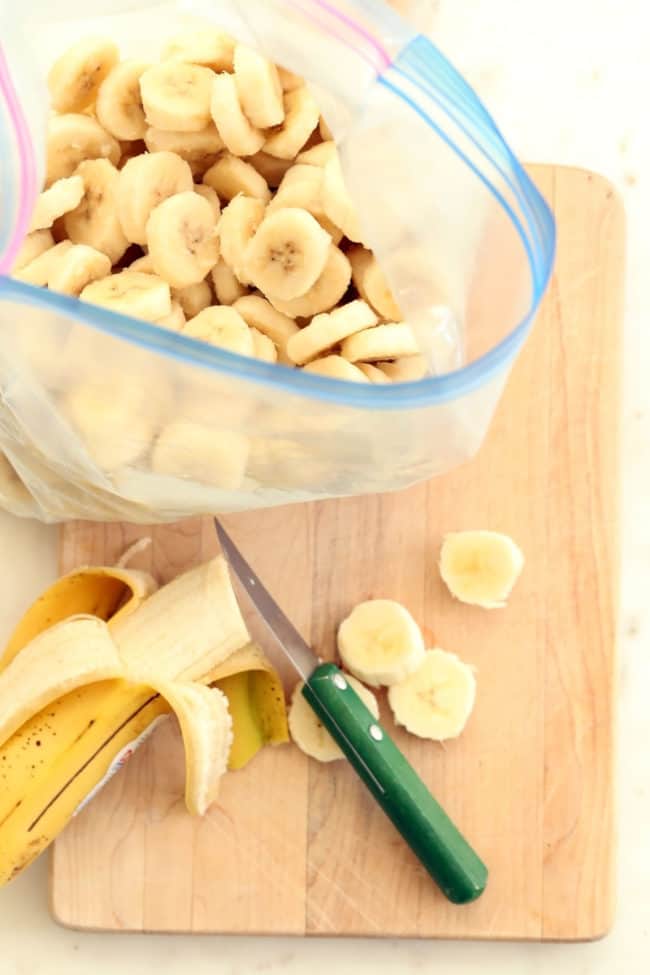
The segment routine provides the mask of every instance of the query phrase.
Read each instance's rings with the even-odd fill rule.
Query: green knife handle
[[[359,776],[447,898],[454,903],[465,903],[475,900],[484,890],[487,879],[487,868],[460,833],[386,732],[375,719],[346,680],[344,674],[333,663],[318,665],[305,684],[303,694],[316,714],[336,741]]]

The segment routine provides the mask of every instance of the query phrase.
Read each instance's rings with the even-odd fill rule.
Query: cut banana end
[[[302,692],[304,685],[302,681],[297,684],[292,696],[288,717],[289,729],[292,740],[307,755],[321,762],[330,762],[346,757],[308,703]],[[379,707],[374,694],[356,679],[346,674],[345,678],[349,684],[372,714],[375,719],[379,719]]]
[[[343,252],[332,243],[329,250],[325,266],[320,276],[315,283],[303,296],[287,301],[268,296],[273,306],[280,312],[293,319],[305,317],[310,318],[317,314],[331,310],[340,302],[348,288],[351,278],[351,270],[349,261]]]
[[[120,140],[131,141],[144,139],[147,127],[140,89],[140,78],[150,67],[149,63],[132,60],[128,60],[116,65],[108,74],[99,87],[95,109],[98,121],[108,132]]]
[[[148,251],[156,272],[173,287],[181,288],[200,283],[216,264],[219,258],[219,244],[213,207],[207,200],[192,190],[169,197],[153,210],[146,225]]]
[[[440,649],[426,651],[421,665],[404,680],[389,687],[388,700],[397,724],[404,726],[406,730],[418,737],[440,741],[457,737],[463,730],[474,706],[476,691],[476,681],[473,669],[453,654]]]
[[[241,103],[237,82],[232,74],[222,73],[215,76],[212,84],[210,108],[212,119],[227,149],[236,156],[250,156],[261,150],[265,140],[265,134],[252,123],[245,113]],[[251,101],[256,94],[251,91]]]
[[[210,104],[214,74],[209,68],[174,60],[168,60],[147,69],[140,78],[140,90],[146,119],[149,125],[159,129],[177,132],[198,132],[206,128],[210,122]]]
[[[509,536],[491,531],[480,530],[459,532],[446,535],[441,549],[439,565],[441,576],[454,597],[463,602],[488,609],[503,608],[524,566],[524,554]]]
[[[57,59],[51,69],[47,78],[52,108],[60,113],[73,112],[81,112],[94,102],[101,84],[117,63],[119,56],[118,49],[114,43],[104,38],[88,38],[78,42]]]
[[[307,86],[302,86],[284,94],[284,107],[285,115],[284,120],[278,128],[268,136],[263,144],[265,153],[281,159],[294,159],[303,148],[305,144],[318,125],[320,116],[318,106]]]
[[[358,678],[371,686],[392,685],[402,680],[419,667],[424,658],[425,648],[421,632],[417,624],[407,609],[396,601],[381,599],[374,599],[358,604],[351,613],[341,624],[338,631],[338,649],[345,667]]]
[[[285,117],[282,86],[276,66],[257,52],[243,45],[237,45],[234,55],[234,76],[241,106],[251,123],[259,129],[265,129],[282,123]]]
[[[83,181],[84,192],[78,206],[64,217],[64,229],[70,240],[77,244],[83,244],[105,253],[113,264],[117,263],[127,250],[129,242],[123,231],[119,218],[118,207],[118,194],[120,182],[120,173],[107,159],[83,161],[77,169],[77,174]]]
[[[245,257],[245,274],[264,294],[286,301],[303,296],[317,281],[325,268],[332,239],[309,212],[296,208],[288,208],[272,214],[263,220],[246,250]]]

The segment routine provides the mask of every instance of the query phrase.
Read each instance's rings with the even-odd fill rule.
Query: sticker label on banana
[[[168,719],[170,715],[159,715],[138,737],[124,746],[117,754],[103,777],[73,812],[72,818],[76,817],[92,800],[110,780],[115,774],[123,768],[135,752],[153,733],[160,723]]]

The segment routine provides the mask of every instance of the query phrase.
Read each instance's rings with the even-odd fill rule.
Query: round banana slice
[[[129,242],[139,244],[143,246],[147,244],[147,222],[153,209],[165,200],[173,195],[192,191],[194,187],[193,177],[189,164],[173,152],[160,151],[136,157],[128,161],[119,174],[117,193],[118,215],[124,233]]]
[[[278,356],[276,347],[270,338],[255,328],[250,329],[253,340],[253,353],[256,358],[273,363],[277,362]]]
[[[281,125],[269,135],[263,143],[264,152],[272,156],[283,159],[294,159],[300,152],[318,125],[320,114],[317,103],[309,90],[306,86],[302,86],[284,94],[284,104],[285,118]]]
[[[336,246],[332,244],[329,249],[327,260],[324,269],[315,284],[301,297],[286,302],[269,295],[268,298],[276,309],[291,318],[310,318],[320,313],[329,311],[337,305],[343,297],[348,288],[351,278],[351,271],[350,264],[345,254]]]
[[[296,160],[296,164],[301,165],[309,165],[321,168],[325,166],[330,160],[338,158],[338,151],[335,142],[330,140],[318,144],[306,150],[299,154]]]
[[[405,727],[407,731],[419,737],[439,741],[457,737],[463,730],[474,706],[476,691],[476,681],[472,668],[460,660],[456,655],[440,649],[433,649],[426,652],[420,666],[403,680],[389,687],[388,700],[397,724]]]
[[[265,211],[265,205],[261,200],[246,196],[236,196],[224,209],[218,226],[221,254],[223,260],[242,284],[251,283],[246,271],[246,258],[247,248],[254,236],[264,217]]]
[[[218,223],[221,216],[221,206],[219,198],[215,190],[210,186],[202,184],[199,184],[194,186],[194,192],[206,199],[212,208],[215,224]]]
[[[296,686],[292,695],[288,716],[289,730],[293,741],[305,754],[321,762],[327,762],[343,759],[345,756],[330,734],[310,706],[302,692],[305,683],[301,681]],[[375,719],[379,719],[379,708],[375,695],[355,678],[346,674],[345,679],[360,698]]]
[[[375,366],[369,363],[357,363],[357,368],[360,369],[369,381],[374,384],[390,384],[391,381],[385,373]]]
[[[219,241],[217,235],[213,209],[209,202],[191,190],[169,197],[153,210],[146,224],[148,249],[155,271],[173,287],[180,288],[201,282],[216,264],[219,258]]]
[[[386,321],[402,321],[403,317],[389,287],[384,274],[373,253],[360,245],[350,248],[347,253],[352,267],[352,276],[354,284],[361,297],[371,305],[382,319]]]
[[[172,331],[178,332],[182,331],[186,323],[186,318],[182,307],[178,301],[172,301],[170,314],[152,323],[162,328]]]
[[[326,163],[323,170],[322,204],[326,215],[343,233],[349,240],[357,242],[362,240],[362,235],[357,210],[346,188],[340,161],[337,155]]]
[[[242,316],[231,307],[213,306],[205,309],[187,323],[183,330],[184,335],[195,338],[237,354],[250,357],[254,356],[254,342],[252,333]]]
[[[224,148],[223,141],[214,125],[210,125],[198,132],[189,132],[169,131],[153,128],[147,128],[144,139],[147,148],[151,153],[163,151],[172,152],[184,159],[190,166],[194,177],[201,177],[217,161],[219,154]]]
[[[254,126],[244,112],[240,101],[237,84],[232,74],[221,73],[213,79],[210,108],[213,121],[227,149],[236,156],[250,156],[261,150],[265,139],[264,133]]]
[[[213,285],[216,297],[219,304],[228,306],[232,305],[248,293],[246,286],[241,283],[232,270],[225,262],[222,257],[217,264],[212,270],[210,275]],[[221,245],[223,250],[223,242]]]
[[[261,151],[249,157],[247,162],[252,165],[263,178],[270,187],[277,188],[280,184],[285,174],[293,164],[293,160],[280,160],[268,155]]]
[[[398,359],[392,362],[384,362],[378,363],[377,368],[393,383],[418,381],[430,373],[426,360],[422,355],[418,354]]]
[[[92,283],[85,287],[80,295],[81,300],[104,307],[112,311],[151,321],[160,320],[171,313],[171,297],[169,285],[157,276],[136,271],[126,270]]]
[[[278,349],[284,350],[292,336],[299,332],[299,328],[295,321],[279,312],[265,299],[257,295],[248,295],[238,299],[234,304],[234,308],[250,326],[267,336]]]
[[[12,271],[14,273],[29,264],[48,250],[54,247],[55,242],[52,233],[48,228],[30,233],[26,236],[14,261]]]
[[[287,207],[294,207],[307,210],[321,225],[330,235],[333,243],[338,244],[342,238],[342,232],[327,218],[322,205],[322,195],[323,173],[320,168],[308,165],[294,165],[286,174],[267,210],[268,214]]]
[[[18,270],[14,271],[12,276],[17,280],[40,287],[46,287],[59,262],[68,250],[74,245],[69,241],[64,241],[48,249]]]
[[[453,596],[462,602],[490,609],[503,608],[523,568],[524,556],[520,549],[509,536],[491,531],[479,530],[457,532],[446,535],[441,549],[439,567],[443,579]]]
[[[134,463],[148,451],[153,437],[153,425],[150,406],[147,402],[148,391],[131,381],[116,382],[112,379],[84,381],[68,390],[62,400],[63,411],[84,440],[89,454],[102,470],[110,472],[126,465]]]
[[[203,177],[203,183],[213,188],[222,200],[229,201],[240,195],[258,199],[265,203],[269,201],[271,196],[269,188],[265,180],[251,164],[231,154],[224,154],[215,164],[206,171]]]
[[[315,283],[323,271],[327,260],[331,239],[309,212],[296,208],[287,208],[268,216],[263,220],[245,251],[245,274],[264,294],[287,301],[304,295]]]
[[[208,68],[175,60],[168,60],[147,69],[140,78],[140,89],[146,120],[151,127],[174,132],[198,132],[207,127],[211,121],[210,112],[210,103],[213,81],[216,75]]]
[[[277,68],[279,78],[283,91],[286,92],[292,91],[305,85],[305,81],[302,77],[283,67],[279,66]]]
[[[371,686],[392,685],[402,680],[418,668],[425,658],[425,648],[421,632],[417,624],[407,609],[395,601],[383,599],[375,599],[358,604],[351,613],[341,624],[338,631],[338,648],[344,664],[358,678]]]
[[[154,472],[190,479],[225,490],[237,490],[243,482],[248,456],[248,440],[238,433],[227,431],[217,431],[207,426],[185,421],[176,421],[163,429],[152,451],[151,467]]]
[[[335,309],[331,312],[315,316],[309,324],[288,340],[287,348],[288,355],[297,365],[302,365],[317,357],[322,352],[331,349],[347,337],[359,331],[376,325],[377,318],[373,310],[364,301],[356,300]]]
[[[77,207],[84,194],[84,181],[79,175],[59,179],[37,197],[32,215],[30,226],[30,232],[50,228],[55,220]]]
[[[342,356],[352,362],[362,361],[371,362],[399,358],[403,356],[409,356],[418,354],[418,346],[411,327],[406,323],[387,323],[356,333],[343,341],[341,351]]]
[[[83,244],[105,253],[113,264],[117,263],[127,250],[128,241],[122,229],[118,212],[119,171],[106,159],[82,161],[76,173],[83,179],[84,193],[78,207],[64,216],[64,228],[69,239],[77,244]]]
[[[356,382],[368,382],[368,379],[362,371],[341,357],[336,355],[333,355],[317,359],[309,363],[303,367],[304,371],[332,378]]]
[[[81,162],[88,159],[107,158],[114,166],[119,162],[121,154],[120,144],[94,119],[82,114],[66,114],[52,117],[48,123],[47,146],[46,182],[48,186],[62,178],[72,176]]]
[[[52,108],[59,113],[74,112],[81,112],[95,101],[100,85],[118,62],[119,54],[117,47],[113,42],[102,38],[87,38],[75,44],[56,60],[49,72],[47,81]]]
[[[189,318],[193,318],[212,303],[212,293],[209,284],[204,280],[181,289],[172,289],[172,299],[179,303],[185,316]]]
[[[140,89],[140,78],[150,66],[148,63],[134,60],[127,60],[115,66],[104,79],[98,90],[95,110],[98,121],[110,133],[120,140],[127,141],[142,140],[145,136],[147,127]]]
[[[111,273],[111,261],[105,254],[89,246],[81,244],[71,246],[57,263],[48,280],[48,287],[52,290],[75,296],[79,296],[82,290],[90,283],[104,278]]]
[[[215,72],[232,71],[235,42],[231,36],[224,32],[207,24],[202,24],[200,29],[188,29],[180,33],[170,40],[162,50],[161,55],[162,60],[170,59],[198,65],[210,68]]]
[[[281,124],[284,120],[283,91],[277,69],[274,64],[252,49],[243,45],[237,45],[234,54],[234,77],[240,102],[244,112],[252,124],[259,129],[264,129]]]

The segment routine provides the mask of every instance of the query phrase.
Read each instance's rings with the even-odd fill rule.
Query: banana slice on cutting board
[[[95,109],[98,122],[114,137],[123,141],[132,141],[144,139],[147,129],[147,125],[140,88],[140,78],[152,66],[144,61],[129,60],[116,65],[108,74],[99,87]]]
[[[288,717],[290,735],[295,744],[307,755],[321,762],[330,762],[346,757],[310,706],[302,693],[304,682],[300,681],[296,686],[292,696]],[[346,674],[345,679],[361,699],[375,719],[379,719],[379,708],[375,695],[355,678]]]
[[[347,669],[370,686],[391,685],[401,681],[418,668],[424,659],[425,651],[423,638],[419,627],[407,609],[398,602],[385,599],[373,599],[358,604],[340,626],[338,632],[338,647],[341,658]]]
[[[446,535],[441,549],[439,565],[441,576],[452,594],[460,601],[490,609],[503,608],[524,566],[523,552],[509,536],[491,531],[480,530],[459,532]]]
[[[182,288],[202,282],[219,260],[219,243],[213,206],[197,193],[190,191],[169,197],[152,211],[146,226],[148,252],[155,271],[173,287]]]
[[[140,77],[140,90],[145,116],[150,127],[176,132],[199,132],[207,127],[211,121],[210,106],[213,82],[216,76],[210,68],[174,60],[168,60],[148,68]]]
[[[476,681],[473,669],[453,654],[440,649],[427,650],[420,666],[404,680],[389,687],[388,701],[397,723],[418,737],[441,741],[456,737],[462,732],[474,706],[476,691]]]
[[[328,257],[331,238],[312,215],[305,210],[294,208],[287,208],[265,217],[248,246],[245,255],[245,272],[248,279],[265,294],[286,301],[302,296],[315,284],[323,271]]]
[[[116,44],[104,38],[87,38],[75,44],[56,60],[49,72],[47,81],[52,106],[58,113],[81,112],[95,102],[101,84],[118,62],[119,54]]]

